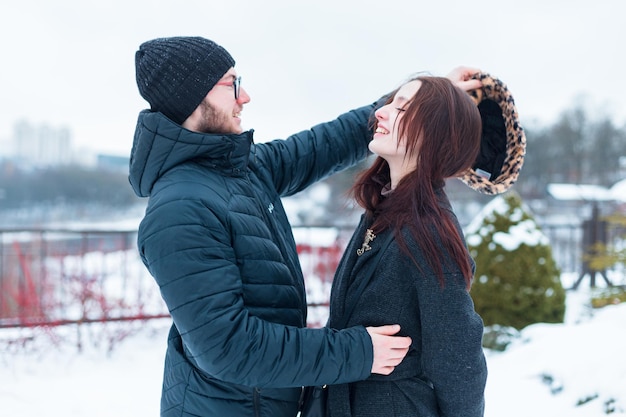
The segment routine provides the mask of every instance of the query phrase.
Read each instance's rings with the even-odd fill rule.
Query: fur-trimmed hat
[[[459,179],[474,190],[486,194],[499,194],[508,190],[516,181],[523,164],[526,148],[526,139],[524,131],[519,122],[516,108],[513,97],[505,84],[500,80],[486,73],[477,73],[473,78],[480,80],[483,85],[481,89],[472,90],[468,92],[478,106],[481,115],[483,128],[480,152],[472,168],[465,172]]]
[[[235,63],[234,59],[224,48],[212,41],[201,37],[172,37],[154,39],[143,43],[135,54],[136,72],[136,79],[140,94],[149,102],[153,111],[159,111],[176,123],[182,124],[198,106],[213,87]]]

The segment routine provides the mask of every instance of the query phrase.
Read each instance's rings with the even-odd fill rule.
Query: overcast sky
[[[244,128],[254,128],[257,142],[284,136],[330,119],[344,111],[371,102],[415,72],[425,71],[442,76],[457,65],[475,66],[503,80],[513,93],[523,126],[549,122],[579,102],[592,112],[612,118],[620,127],[626,119],[626,53],[626,2],[619,0],[484,0],[480,1],[410,0],[223,0],[219,1],[111,0],[22,0],[4,2],[0,16],[0,144],[11,136],[14,123],[22,118],[32,123],[71,127],[75,146],[128,156],[138,112],[148,106],[138,93],[135,81],[134,54],[141,42],[161,36],[197,35],[209,38],[224,46],[237,61],[236,67],[252,100],[243,112]]]

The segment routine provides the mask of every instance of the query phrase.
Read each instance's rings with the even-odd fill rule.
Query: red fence
[[[0,230],[0,328],[19,327],[56,326],[62,324],[143,320],[169,316],[156,285],[140,260],[136,248],[136,231],[72,230]],[[325,324],[328,312],[327,307],[334,272],[353,229],[348,227],[295,227],[294,232],[301,264],[305,277],[309,307],[309,326],[320,326]],[[550,240],[554,256],[562,271],[581,273],[582,240],[582,227],[571,226],[543,227]]]
[[[131,231],[65,230],[6,230],[0,232],[0,327],[50,326],[71,323],[142,319],[168,316],[163,305],[158,292],[138,258],[134,245],[136,233]]]
[[[140,260],[136,248],[136,231],[70,230],[48,230],[22,229],[0,231],[0,328],[17,327],[55,326],[63,324],[141,320],[168,317],[168,312],[159,294],[158,288]],[[345,245],[345,238],[352,230],[330,228],[303,228],[295,230],[302,267],[305,274],[310,310],[309,325],[324,325],[327,315],[328,298],[333,275]]]

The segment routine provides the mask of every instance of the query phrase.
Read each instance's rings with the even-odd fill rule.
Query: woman
[[[483,416],[487,369],[481,344],[483,327],[482,319],[475,311],[469,292],[475,266],[466,248],[462,231],[444,190],[445,180],[459,175],[471,167],[479,151],[481,134],[481,118],[477,107],[468,94],[455,86],[447,78],[419,76],[402,85],[376,113],[376,132],[368,148],[378,156],[371,167],[360,175],[353,189],[355,199],[366,210],[337,269],[331,294],[330,327],[339,328],[360,325],[401,324],[401,335],[410,336],[413,342],[404,361],[388,376],[372,375],[365,381],[329,387],[328,402],[331,416],[455,416]]]

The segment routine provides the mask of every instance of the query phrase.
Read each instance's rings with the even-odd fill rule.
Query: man
[[[296,416],[302,386],[344,383],[367,378],[372,373],[389,374],[404,357],[412,340],[397,335],[400,326],[358,327],[337,331],[328,328],[306,329],[306,304],[304,282],[290,225],[279,198],[297,193],[317,181],[359,162],[367,156],[367,145],[372,135],[367,123],[374,106],[365,106],[283,140],[254,145],[251,131],[243,132],[240,116],[244,105],[251,100],[234,68],[235,61],[225,49],[210,40],[198,37],[176,37],[151,40],[142,44],[136,54],[136,75],[139,91],[152,107],[139,114],[131,155],[129,180],[136,194],[150,199],[138,233],[138,246],[143,262],[157,282],[173,319],[166,355],[161,406],[161,416]]]

